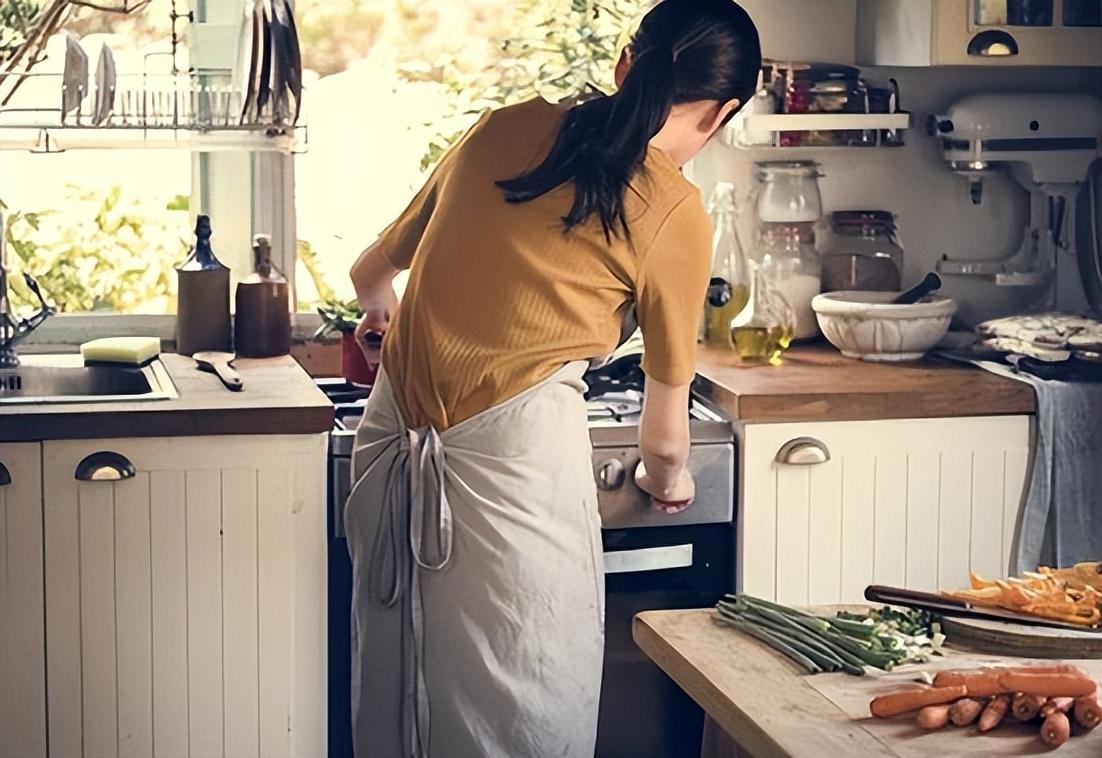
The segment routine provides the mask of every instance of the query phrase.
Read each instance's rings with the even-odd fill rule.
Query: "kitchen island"
[[[737,631],[715,624],[712,609],[679,611],[648,611],[635,616],[633,634],[636,644],[703,708],[709,717],[703,754],[708,758],[856,758],[925,758],[929,756],[1010,756],[1039,754],[1050,750],[1038,739],[1037,726],[1006,723],[984,736],[969,728],[950,728],[924,733],[908,718],[877,720],[868,715],[867,704],[873,696],[904,687],[921,671],[984,665],[1021,665],[1022,659],[986,656],[961,648],[949,648],[945,658],[927,665],[908,665],[890,673],[871,670],[862,678],[838,672],[808,676],[771,648]],[[1092,758],[1102,753],[1102,729],[1073,737],[1055,753],[1064,758]],[[1102,660],[1072,661],[1097,679],[1102,678]]]

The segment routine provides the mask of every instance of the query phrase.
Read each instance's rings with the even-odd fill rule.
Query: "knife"
[[[1098,633],[1102,634],[1102,629],[1017,613],[1003,609],[980,607],[964,601],[932,593],[878,585],[869,585],[866,589],[864,595],[867,600],[925,610],[945,616],[977,618],[1031,625]]]

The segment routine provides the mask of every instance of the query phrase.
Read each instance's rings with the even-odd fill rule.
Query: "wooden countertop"
[[[912,718],[874,719],[868,714],[868,702],[875,695],[911,686],[918,671],[984,665],[1022,665],[1023,659],[984,655],[961,649],[947,649],[945,657],[921,666],[903,666],[890,673],[868,669],[864,678],[838,672],[808,676],[776,651],[737,631],[714,623],[712,609],[680,611],[648,611],[635,616],[632,635],[639,647],[673,679],[744,752],[757,758],[840,758],[848,756],[914,758],[942,755],[963,756],[1012,756],[1048,752],[1038,737],[1038,724],[1005,723],[984,736],[971,727],[924,732],[915,726]],[[1085,758],[1102,754],[1102,729],[1083,735],[1073,736],[1057,753],[1064,758]],[[1102,660],[1072,661],[1097,678],[1102,678]]]
[[[234,364],[245,385],[241,392],[228,392],[214,374],[197,370],[191,358],[174,354],[163,354],[161,358],[176,387],[178,399],[119,402],[0,406],[0,442],[129,437],[279,434],[303,434],[330,431],[333,421],[332,406],[307,373],[289,356],[266,359],[238,359]]]
[[[1037,412],[1034,391],[1028,384],[958,363],[933,359],[897,364],[873,363],[846,358],[828,345],[799,346],[785,353],[783,365],[741,367],[729,351],[701,346],[698,355],[698,378],[693,389],[732,419],[748,423],[954,417],[992,415],[1031,414]]]

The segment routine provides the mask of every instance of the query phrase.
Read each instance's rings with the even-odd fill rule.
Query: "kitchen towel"
[[[1032,384],[1037,400],[1033,462],[1027,493],[1017,526],[1015,546],[1011,553],[1011,575],[1042,566],[1068,566],[1078,562],[1102,559],[1102,383],[1048,381],[991,362],[978,362],[986,370]]]

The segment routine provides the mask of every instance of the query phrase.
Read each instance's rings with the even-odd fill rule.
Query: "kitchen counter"
[[[916,758],[939,755],[970,756],[1016,756],[1048,752],[1038,737],[1037,725],[1005,722],[988,735],[979,735],[973,727],[925,732],[916,728],[912,718],[872,719],[868,711],[869,700],[876,695],[913,685],[916,671],[987,665],[1022,665],[1021,658],[985,655],[953,645],[944,649],[945,657],[921,666],[904,666],[890,673],[866,669],[867,675],[858,678],[841,672],[808,676],[780,654],[748,636],[714,622],[712,609],[648,611],[635,616],[632,636],[641,649],[704,709],[708,716],[703,756],[751,755],[757,758],[830,758],[848,756]],[[1102,752],[1102,730],[1074,736],[1056,753],[1065,758],[1086,758]],[[1072,661],[1097,679],[1102,678],[1102,660]],[[824,607],[818,610],[830,614],[835,608]]]
[[[978,368],[936,359],[896,364],[873,363],[846,358],[828,345],[798,346],[785,353],[783,365],[741,367],[729,351],[701,346],[698,355],[698,376],[693,390],[732,419],[743,423],[930,418],[1029,414],[1037,412],[1033,388],[1023,382],[997,376]]]
[[[266,359],[237,359],[235,366],[245,385],[241,392],[227,391],[215,374],[197,370],[191,358],[174,354],[163,354],[161,358],[177,389],[178,399],[120,402],[8,405],[0,407],[0,442],[72,439],[217,435],[309,434],[331,430],[333,416],[332,406],[307,373],[289,356]]]

